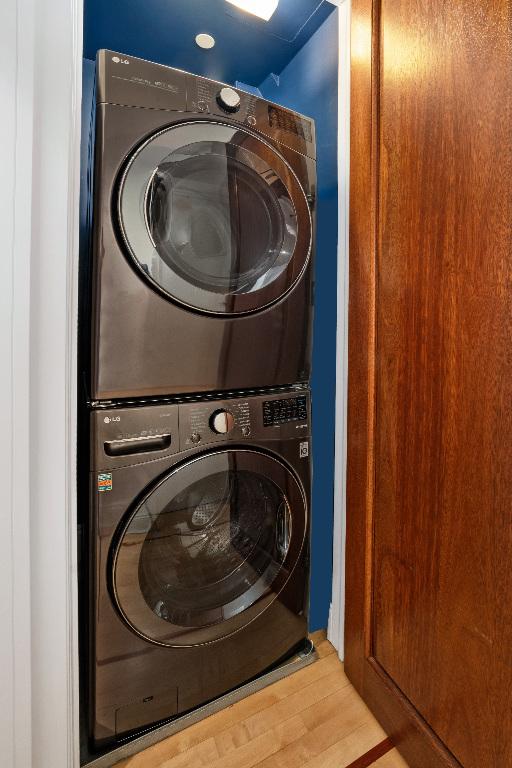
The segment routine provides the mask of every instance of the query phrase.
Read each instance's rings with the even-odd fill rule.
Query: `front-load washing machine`
[[[307,635],[310,479],[310,406],[308,390],[297,388],[285,392],[240,398],[99,409],[91,413],[92,455],[91,485],[89,631],[89,733],[93,747],[100,748],[206,702],[250,680],[301,646]]]
[[[314,121],[248,94],[201,77],[109,51],[99,51],[97,62],[96,151],[93,216],[92,354],[89,398],[94,401],[287,385],[310,380],[312,297],[312,263],[316,177]]]

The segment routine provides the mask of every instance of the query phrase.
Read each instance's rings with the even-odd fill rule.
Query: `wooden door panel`
[[[511,3],[504,1],[353,0],[352,38],[351,201],[349,352],[349,453],[348,476],[346,661],[348,674],[400,743],[412,766],[462,765],[466,768],[496,768],[512,764],[512,622],[508,596],[512,593],[512,48]]]

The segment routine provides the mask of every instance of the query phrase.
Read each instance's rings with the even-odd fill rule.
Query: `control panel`
[[[309,393],[304,391],[271,394],[185,402],[95,410],[91,415],[93,439],[91,459],[95,467],[102,470],[126,466],[208,446],[233,442],[241,444],[270,440],[283,440],[308,437],[310,432],[309,413]]]
[[[261,439],[286,439],[309,434],[309,396],[306,392],[285,394],[231,399],[215,402],[201,402],[180,405],[180,449],[185,450],[210,443],[231,441],[244,442]]]
[[[236,115],[237,121],[242,122],[250,127],[254,127],[258,124],[257,113],[257,99],[253,96],[200,77],[190,78],[188,82],[187,95],[187,107],[189,112],[198,112],[199,114],[232,117]]]
[[[307,411],[307,399],[305,395],[294,397],[289,397],[264,401],[262,406],[263,412],[263,423],[265,427],[281,425],[291,422],[307,420],[308,416]]]
[[[185,450],[192,447],[213,442],[229,440],[244,440],[252,435],[252,427],[251,408],[248,399],[238,399],[230,401],[193,403],[180,406],[180,439],[181,449]]]
[[[169,67],[107,50],[99,50],[98,56],[97,103],[107,103],[124,106],[133,106],[187,113],[206,118],[210,115],[234,120],[310,157],[315,157],[314,142],[314,124],[312,120],[233,87]]]
[[[312,122],[300,119],[292,113],[279,108],[272,104],[268,105],[268,114],[269,124],[271,128],[300,138],[309,143],[313,141],[312,130]]]

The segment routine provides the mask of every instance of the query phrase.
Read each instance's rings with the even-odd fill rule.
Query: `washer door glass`
[[[240,449],[216,452],[192,461],[170,473],[151,491],[130,516],[117,540],[113,560],[113,591],[120,611],[132,629],[149,640],[166,645],[188,645],[215,640],[230,634],[259,615],[277,596],[286,582],[300,554],[306,529],[306,511],[302,492],[292,473],[277,460],[258,452]]]
[[[308,260],[311,246],[311,220],[306,198],[294,173],[284,159],[268,144],[244,129],[218,124],[198,122],[176,126],[162,131],[142,145],[132,157],[121,179],[118,210],[121,231],[127,250],[147,279],[170,298],[198,310],[215,313],[241,313],[255,311],[277,300],[289,290],[300,276]]]

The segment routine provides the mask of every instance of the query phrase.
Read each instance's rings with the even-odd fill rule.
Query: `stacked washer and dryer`
[[[87,665],[88,733],[92,747],[98,750],[212,700],[263,673],[303,645],[307,636],[310,509],[310,396],[308,386],[311,363],[313,214],[316,186],[314,123],[310,119],[204,78],[109,51],[100,51],[97,58],[96,127],[89,384],[90,472]]]

